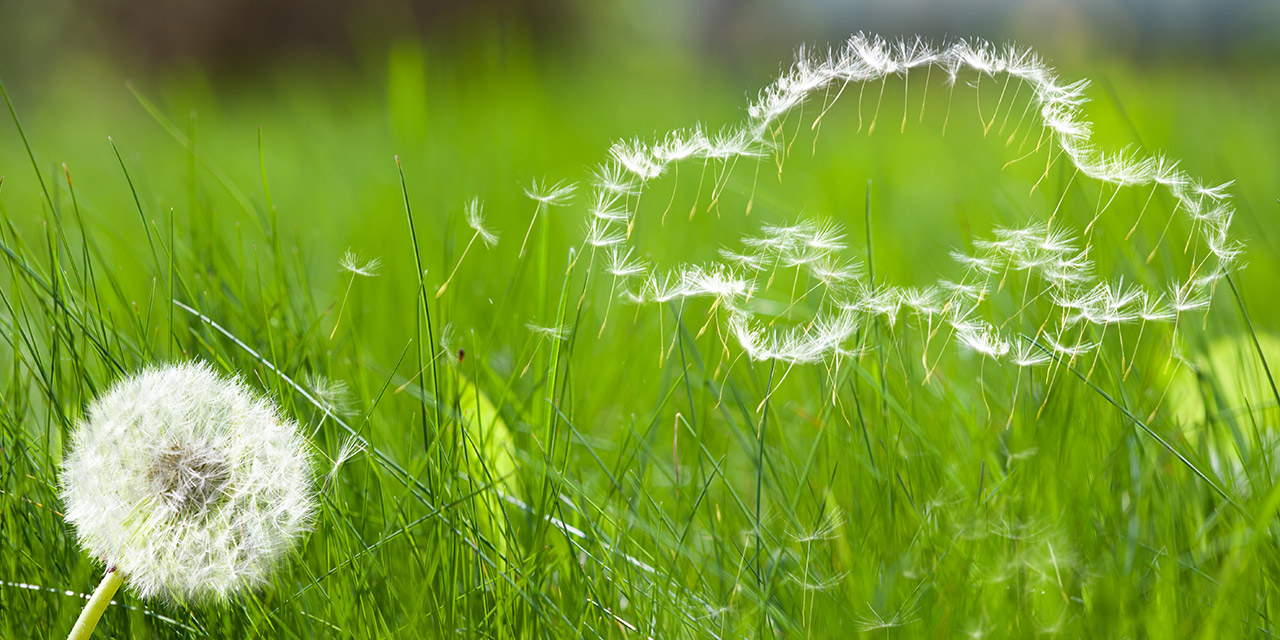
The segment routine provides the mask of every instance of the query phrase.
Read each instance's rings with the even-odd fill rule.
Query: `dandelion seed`
[[[1172,308],[1179,313],[1201,310],[1208,308],[1210,301],[1208,294],[1202,289],[1189,283],[1173,290]]]
[[[721,267],[717,267],[709,270],[699,269],[691,269],[681,274],[681,288],[684,296],[709,295],[718,299],[736,299],[749,296],[755,289],[751,281],[737,277],[731,270]]]
[[[867,633],[873,631],[904,626],[920,621],[916,615],[918,608],[914,600],[893,613],[892,615],[885,617],[868,604],[869,616],[861,616],[857,618],[857,625],[860,631]]]
[[[859,264],[855,261],[838,262],[828,259],[822,259],[808,266],[815,277],[824,285],[828,287],[835,287],[855,281],[860,275]]]
[[[443,356],[449,364],[461,364],[462,358],[451,358],[451,354],[464,352],[458,345],[458,338],[454,323],[450,322],[445,324],[441,331],[438,343],[440,350],[432,359],[439,358]]]
[[[1044,234],[1035,239],[1035,248],[1055,254],[1068,253],[1075,251],[1075,238],[1068,233],[1060,229],[1045,228]]]
[[[379,257],[362,262],[357,254],[351,250],[347,250],[339,262],[340,268],[352,274],[345,291],[329,338],[332,340],[335,335],[341,320],[355,277],[373,277],[379,275],[381,265]]]
[[[976,302],[983,300],[988,292],[985,285],[962,283],[958,283],[946,280],[940,280],[939,285],[942,289],[949,291],[957,298],[967,299]]]
[[[721,248],[718,253],[728,264],[737,266],[743,269],[755,271],[762,271],[766,269],[765,261],[762,256],[735,252],[726,248]]]
[[[1053,351],[1070,359],[1084,355],[1096,348],[1097,344],[1085,342],[1072,344],[1064,341],[1061,334],[1057,336],[1045,335],[1044,339]]]
[[[987,273],[993,273],[998,270],[998,266],[992,258],[972,256],[954,250],[949,253],[953,259],[962,265],[967,269]]]
[[[902,297],[902,303],[920,315],[929,316],[941,314],[943,309],[940,290],[934,286],[924,288],[909,288],[904,291]]]
[[[1195,182],[1191,182],[1191,188],[1193,192],[1204,197],[1216,200],[1224,200],[1228,198],[1226,190],[1234,184],[1234,180],[1214,186],[1208,186]]]
[[[88,407],[86,420],[77,427],[62,466],[60,494],[81,547],[108,565],[108,574],[75,628],[87,638],[108,600],[124,580],[142,598],[165,597],[178,601],[224,600],[240,590],[260,586],[312,523],[316,505],[312,482],[312,461],[297,423],[282,418],[273,406],[236,380],[220,376],[204,363],[184,363],[147,369],[119,381]]]
[[[305,387],[309,389],[319,404],[332,413],[337,414],[344,414],[348,412],[349,406],[349,399],[348,386],[344,381],[331,379],[315,373],[308,373],[304,379]]]
[[[1011,348],[1009,343],[1001,337],[996,329],[988,324],[976,322],[967,322],[954,325],[957,337],[964,346],[982,355],[998,359],[1008,353]]]
[[[485,228],[483,216],[483,203],[477,198],[472,198],[465,207],[464,212],[466,223],[486,245],[490,247],[495,246],[498,242],[498,234]]]
[[[611,249],[608,254],[606,270],[612,277],[609,296],[607,300],[604,316],[598,335],[603,335],[604,328],[607,324],[617,286],[619,280],[626,281],[644,274],[647,270],[647,266],[640,260],[631,258],[634,249],[627,249],[625,253],[616,247]]]
[[[613,249],[608,253],[607,272],[616,278],[630,278],[642,275],[648,268],[643,261],[631,258],[634,249],[629,249],[624,253],[618,249]]]
[[[688,283],[679,277],[668,274],[659,275],[651,273],[644,283],[639,295],[638,301],[645,301],[663,303],[689,295]]]
[[[847,570],[834,575],[811,582],[798,575],[788,572],[787,577],[798,586],[807,591],[828,591],[837,587],[842,583],[849,573]]]
[[[664,165],[694,157],[705,156],[712,149],[712,144],[699,127],[689,131],[677,131],[669,133],[666,139],[655,147],[653,151],[654,158]]]
[[[842,229],[837,224],[825,224],[814,228],[804,240],[806,245],[815,249],[831,252],[844,250],[847,246],[843,241],[844,237]]]
[[[633,214],[623,206],[619,207],[622,197],[617,194],[606,191],[596,193],[596,199],[588,209],[593,217],[609,223],[629,223]]]
[[[1176,314],[1174,310],[1164,304],[1164,295],[1153,298],[1146,296],[1144,297],[1140,308],[1138,314],[1141,319],[1147,322],[1165,322],[1173,320]]]
[[[542,336],[555,341],[564,341],[570,334],[572,328],[567,325],[546,327],[538,325],[532,322],[527,322],[525,326],[529,330],[536,335]]]
[[[825,540],[835,539],[838,535],[839,530],[845,525],[846,520],[840,511],[829,511],[815,527],[810,531],[790,536],[797,542],[804,543]]]
[[[459,257],[452,272],[436,292],[435,297],[440,298],[444,293],[457,272],[470,249],[477,239],[481,239],[484,244],[489,247],[495,246],[498,241],[498,235],[484,228],[483,211],[483,203],[477,198],[473,198],[464,206],[464,215],[467,226],[475,232]]]
[[[524,188],[524,194],[529,198],[536,201],[545,206],[564,206],[571,201],[577,186],[574,182],[561,181],[551,184],[536,179],[531,182],[529,186]]]
[[[617,229],[608,223],[599,219],[593,218],[587,224],[586,243],[596,248],[611,247],[625,243],[626,239],[625,233],[621,230]]]
[[[354,252],[348,249],[344,254],[339,263],[341,268],[356,276],[367,277],[374,277],[380,274],[381,262],[379,258],[372,258],[367,261],[361,261],[360,257]]]
[[[600,164],[593,174],[593,183],[600,191],[609,193],[615,196],[631,196],[639,193],[639,186],[634,179],[626,175],[626,170],[622,164],[616,161]]]
[[[1016,342],[1012,345],[1012,354],[1010,358],[1013,363],[1020,367],[1034,367],[1048,364],[1051,360],[1050,356],[1038,347],[1029,341],[1024,340]]]
[[[545,209],[568,204],[571,200],[576,189],[576,183],[562,181],[551,184],[534,179],[529,186],[524,188],[524,194],[537,203],[534,212],[518,253],[518,257],[523,257],[532,230],[541,212]],[[472,228],[479,228],[478,223]],[[493,241],[496,243],[496,236]]]
[[[349,435],[343,442],[333,459],[331,469],[327,474],[324,484],[325,489],[334,482],[340,469],[357,456],[366,450],[366,445],[363,439],[353,435]]]
[[[815,247],[806,244],[791,248],[780,255],[781,262],[784,267],[790,268],[801,267],[814,264],[827,258],[831,253],[827,250]]]
[[[662,165],[655,162],[647,146],[639,139],[616,143],[610,150],[612,157],[624,168],[636,176],[641,183],[646,182],[661,175],[664,169]]]

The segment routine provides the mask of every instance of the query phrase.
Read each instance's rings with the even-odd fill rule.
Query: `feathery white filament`
[[[1065,157],[1079,174],[1116,188],[1147,185],[1164,190],[1177,204],[1175,211],[1186,217],[1208,254],[1184,280],[1163,291],[1121,287],[1096,274],[1088,254],[1090,244],[1047,221],[1024,229],[995,230],[996,239],[975,242],[978,255],[952,254],[968,274],[957,283],[939,279],[934,301],[882,283],[869,283],[839,253],[846,249],[839,227],[806,222],[785,226],[765,226],[761,236],[744,239],[745,253],[723,248],[720,263],[684,265],[662,273],[651,267],[625,273],[643,277],[643,286],[623,292],[637,302],[658,302],[697,296],[713,296],[724,311],[725,328],[751,357],[804,363],[836,358],[861,349],[843,344],[867,320],[879,314],[892,323],[903,302],[920,313],[949,325],[958,342],[974,351],[1023,366],[1043,364],[1046,359],[1029,352],[995,323],[975,317],[977,305],[988,293],[989,277],[1019,271],[1045,286],[1044,295],[1034,297],[1057,307],[1059,328],[1084,321],[1103,327],[1123,323],[1176,321],[1178,314],[1207,308],[1212,285],[1238,260],[1243,247],[1228,234],[1233,211],[1226,189],[1231,183],[1206,186],[1179,169],[1176,162],[1158,154],[1147,158],[1129,150],[1113,153],[1098,150],[1082,110],[1088,81],[1062,83],[1055,72],[1030,50],[962,39],[938,48],[921,39],[891,41],[858,33],[840,48],[818,56],[801,48],[793,66],[757,96],[744,122],[709,136],[702,126],[670,132],[650,143],[637,139],[616,142],[596,174],[588,241],[595,246],[609,246],[615,255],[628,255],[636,202],[645,185],[683,161],[714,162],[723,167],[743,157],[785,156],[785,147],[774,140],[782,119],[812,98],[820,97],[828,109],[848,84],[864,84],[927,67],[940,69],[953,87],[961,70],[1022,81],[1030,90],[1029,112],[1036,115],[1052,158]],[[777,268],[806,266],[825,289],[821,311],[807,325],[788,330],[766,330],[743,304]],[[1043,325],[1035,333],[1057,353],[1074,356],[1095,348],[1097,344],[1059,344]]]

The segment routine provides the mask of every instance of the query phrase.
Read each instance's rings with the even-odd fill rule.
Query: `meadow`
[[[316,450],[319,517],[267,587],[208,606],[120,593],[99,624],[99,637],[920,637],[1236,637],[1273,635],[1280,570],[1276,524],[1280,394],[1271,375],[1280,357],[1277,242],[1280,79],[1274,69],[1100,59],[1056,68],[1064,82],[1091,79],[1081,110],[1098,148],[1146,157],[1163,152],[1208,189],[1230,181],[1230,236],[1244,245],[1241,257],[1161,322],[1181,279],[1207,275],[1199,226],[1162,190],[1085,179],[1047,143],[1026,86],[1002,75],[924,69],[823,91],[768,126],[770,146],[727,160],[676,162],[641,182],[608,174],[639,147],[702,123],[712,149],[722,128],[738,126],[783,59],[734,74],[676,53],[619,70],[614,59],[550,63],[531,52],[480,45],[455,58],[408,41],[354,70],[287,69],[229,88],[193,72],[126,86],[111,69],[77,67],[7,86],[0,164],[0,637],[64,637],[104,568],[80,549],[59,505],[60,461],[87,404],[123,375],[153,363],[197,359],[238,375],[303,425]],[[1037,294],[1014,261],[989,270],[973,311],[985,324],[960,327],[924,312],[925,298],[950,308],[968,273],[957,261],[1050,218],[1120,296],[1141,286],[1169,294],[1142,317],[1069,323],[1074,343],[1050,349],[1043,328],[1061,305]],[[752,268],[748,247],[772,246],[791,224],[823,251],[821,264],[760,265],[751,296],[706,294]],[[809,357],[804,338],[748,350],[749,336],[810,335],[839,280],[861,305],[830,348]],[[668,272],[716,280],[695,292]],[[628,215],[618,228],[598,224],[619,204]]]

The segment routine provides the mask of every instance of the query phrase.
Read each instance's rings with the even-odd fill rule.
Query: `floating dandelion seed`
[[[598,166],[593,175],[593,183],[600,192],[608,192],[620,196],[635,195],[639,194],[639,186],[636,181],[629,176],[626,169],[618,162],[608,162]]]
[[[532,322],[526,322],[526,328],[536,335],[545,337],[552,340],[561,341],[567,339],[571,331],[571,327],[567,325],[555,326],[542,326]]]
[[[332,465],[324,480],[325,489],[334,482],[338,473],[344,465],[366,450],[366,444],[362,439],[354,435],[350,435],[344,440],[337,453],[332,460]]]
[[[524,194],[537,203],[527,231],[517,257],[523,257],[525,249],[535,223],[544,208],[566,205],[571,201],[577,186],[575,183],[562,181],[549,185],[545,182],[534,179],[529,186],[524,188]]]
[[[340,268],[352,274],[348,282],[330,337],[331,341],[335,335],[344,311],[347,300],[356,277],[373,277],[379,275],[381,263],[379,258],[374,258],[363,262],[355,252],[348,250],[339,261]]]
[[[355,252],[348,250],[344,254],[339,263],[342,269],[351,273],[356,276],[371,277],[379,275],[381,266],[381,262],[379,258],[373,258],[367,261],[362,261],[360,257]]]
[[[524,190],[525,195],[529,198],[547,206],[563,206],[571,201],[577,185],[571,182],[561,181],[553,184],[549,184],[535,179]]]
[[[442,296],[460,267],[465,257],[476,240],[480,239],[486,246],[491,247],[497,245],[499,235],[485,228],[483,217],[483,203],[477,198],[473,198],[465,205],[464,215],[467,226],[475,232],[459,257],[458,261],[449,276],[436,292],[435,297],[438,298]]]
[[[220,376],[204,363],[184,363],[147,369],[116,384],[89,407],[86,421],[77,428],[63,466],[60,489],[67,516],[83,549],[107,563],[107,575],[77,623],[71,638],[87,637],[116,589],[126,580],[140,597],[198,601],[226,599],[238,590],[263,585],[271,571],[311,524],[316,507],[312,479],[312,461],[297,423],[281,417],[274,407],[235,379]]]
[[[496,245],[498,241],[498,234],[485,228],[483,216],[483,203],[477,198],[472,198],[465,207],[464,212],[464,216],[467,224],[483,242],[487,246],[491,247]]]

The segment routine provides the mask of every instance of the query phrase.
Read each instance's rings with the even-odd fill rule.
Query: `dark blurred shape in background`
[[[529,33],[549,36],[569,22],[568,6],[559,0],[290,0],[94,0],[86,5],[109,33],[103,44],[141,64],[162,66],[173,61],[192,62],[214,72],[242,72],[277,58],[312,57],[350,59],[366,44],[414,35],[455,45],[476,27],[488,23],[519,25]]]
[[[674,48],[698,52],[730,64],[777,58],[778,49],[791,49],[796,43],[838,41],[856,30],[890,35],[967,36],[1016,40],[1058,58],[1100,50],[1139,61],[1155,58],[1206,59],[1240,65],[1272,64],[1280,53],[1280,2],[1273,0],[983,0],[943,2],[932,0],[658,0],[624,3],[569,0],[0,0],[0,77],[12,78],[39,73],[69,53],[112,58],[134,75],[194,66],[219,79],[249,75],[282,62],[351,62],[401,37],[420,37],[436,50],[465,49],[474,33],[491,37],[514,33],[538,49],[574,53],[597,51],[625,54],[625,47]]]

